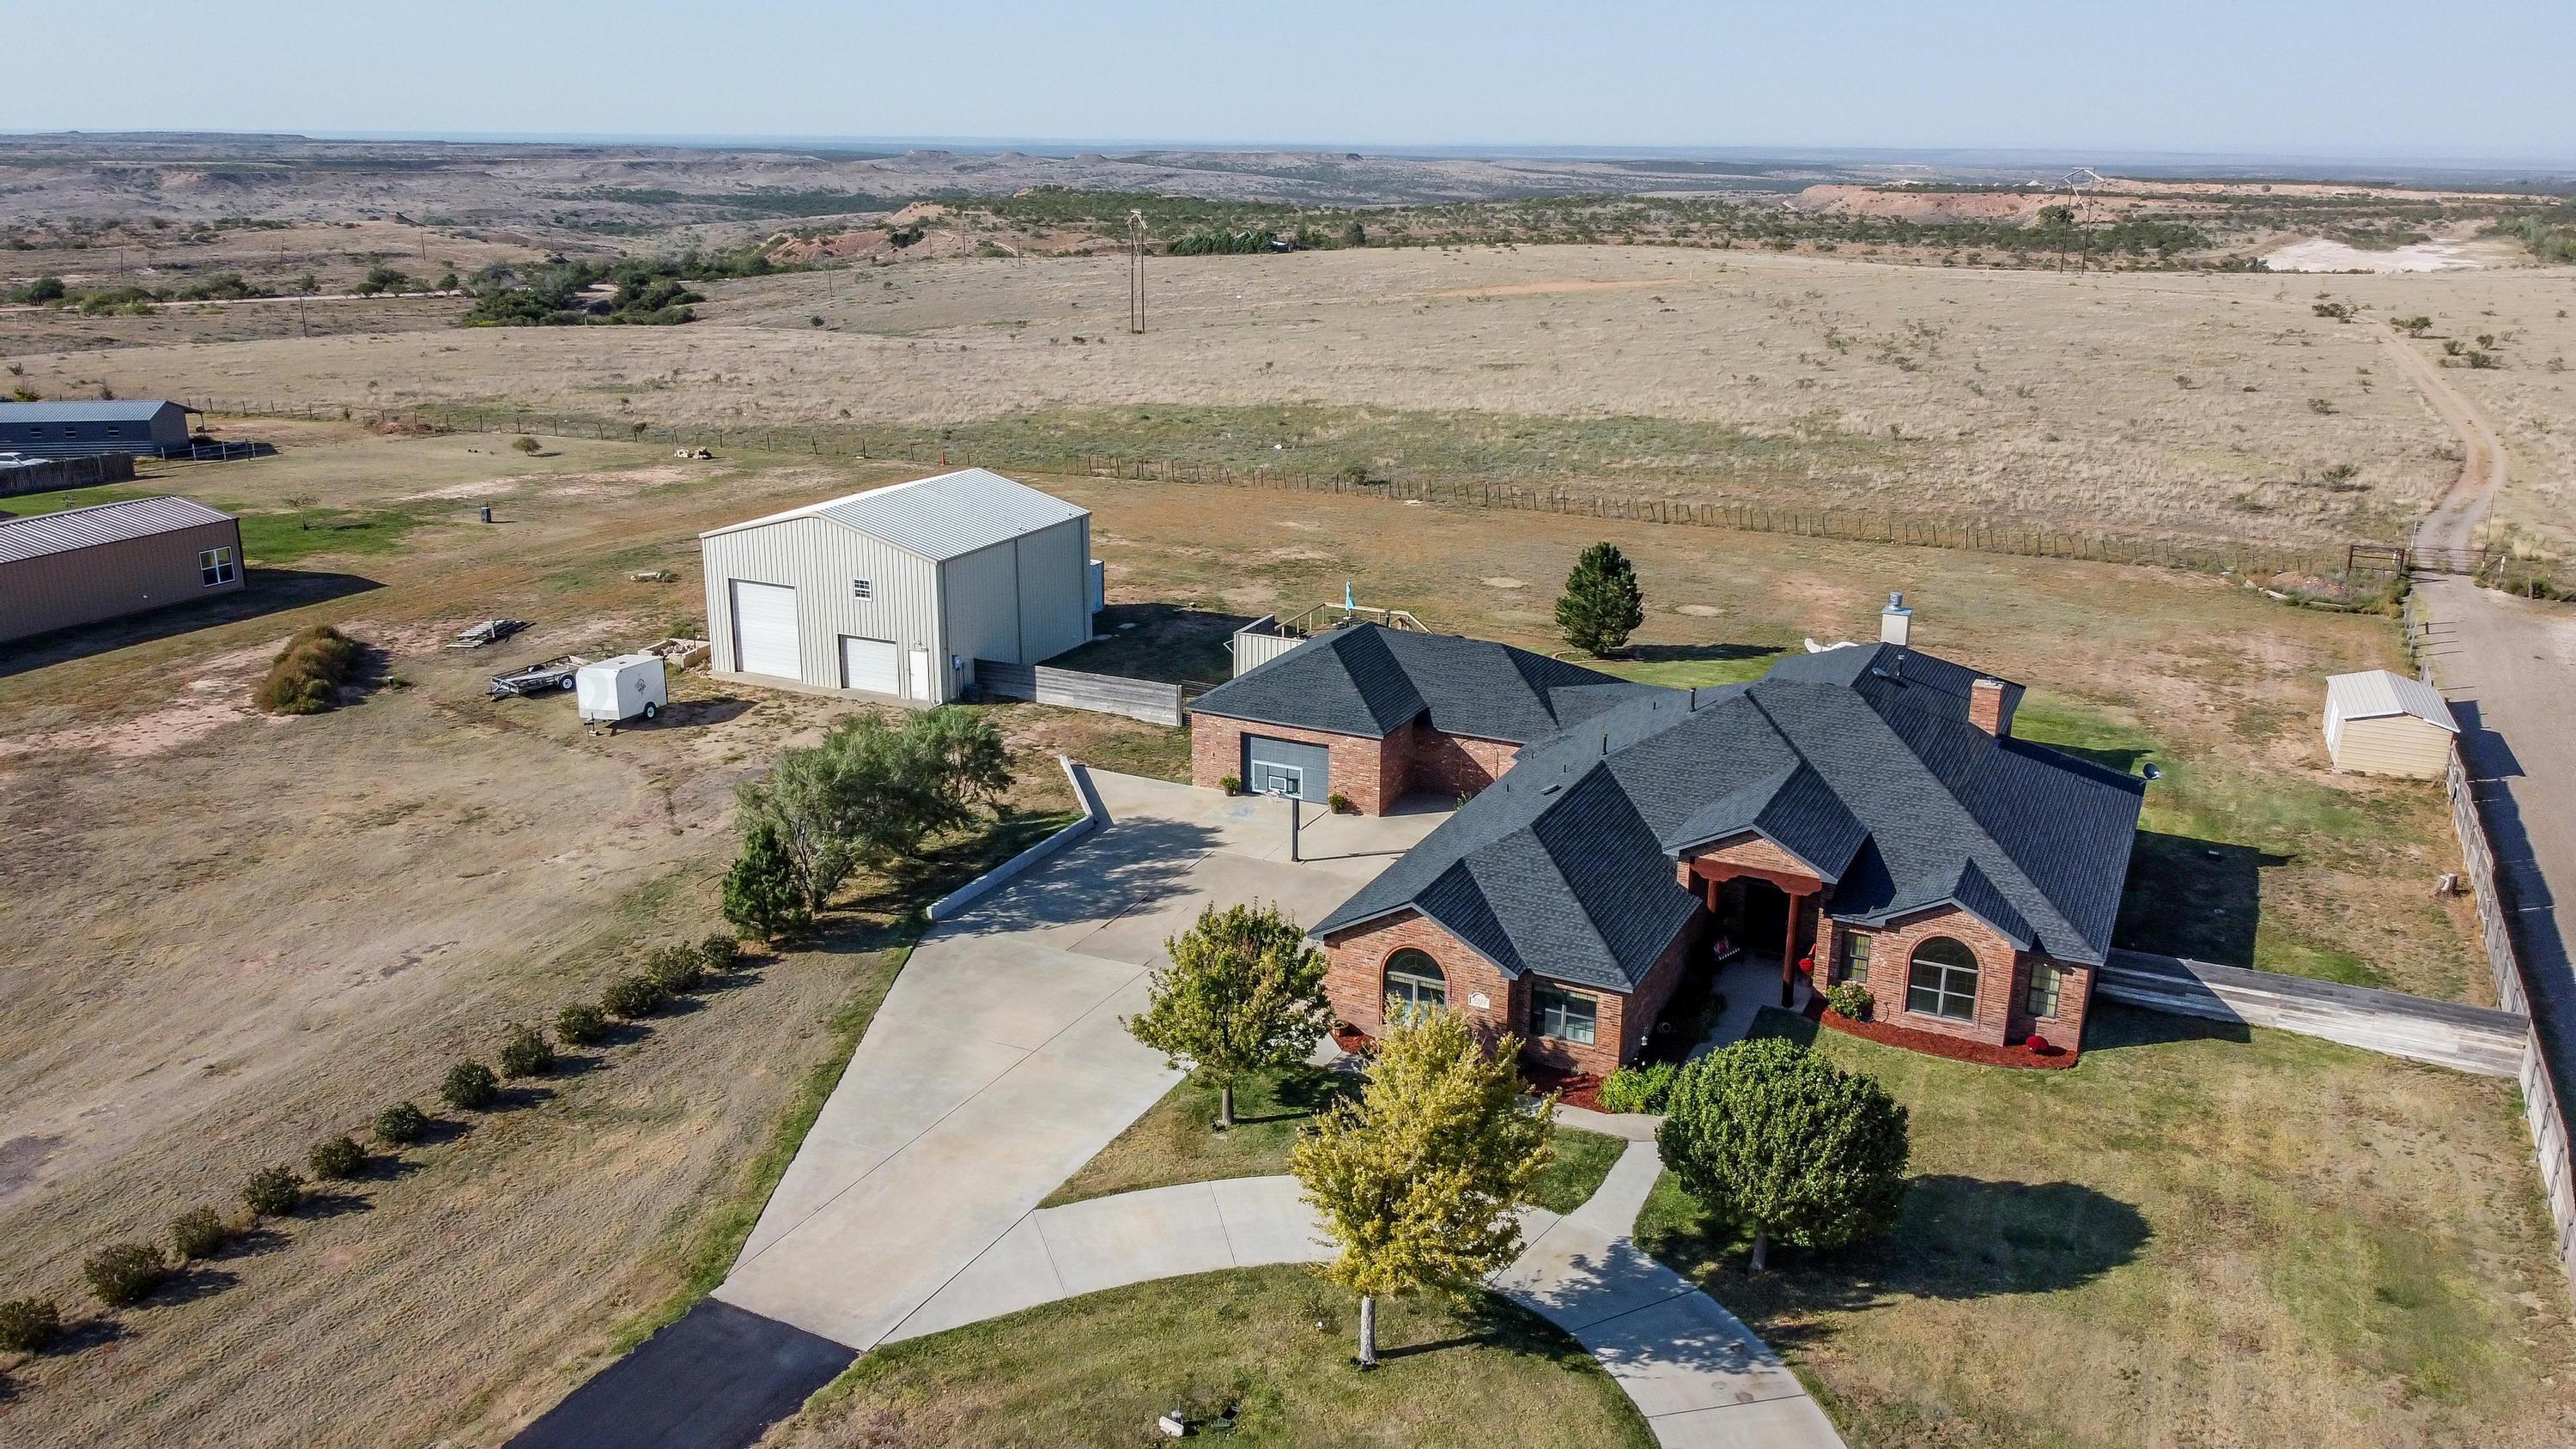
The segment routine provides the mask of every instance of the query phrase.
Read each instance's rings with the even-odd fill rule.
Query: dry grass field
[[[1149,333],[1126,334],[1124,264],[1115,258],[976,259],[710,284],[701,322],[686,327],[460,330],[63,352],[0,327],[0,343],[36,391],[77,396],[105,380],[119,393],[372,407],[448,402],[692,427],[822,426],[875,453],[1018,463],[1091,451],[1333,473],[1354,463],[1385,476],[1455,476],[2083,532],[2250,540],[2335,548],[2351,537],[2398,539],[2453,476],[2450,435],[2382,356],[2382,327],[2314,315],[2318,293],[2347,294],[2346,279],[2212,274],[2087,274],[1880,266],[1822,257],[1644,247],[1534,247],[1155,259]],[[2378,279],[2368,285],[2416,310],[2529,312],[2558,274],[2518,271]]]
[[[0,939],[0,1289],[78,1300],[81,1255],[164,1222],[404,1095],[428,1101],[445,1063],[596,989],[637,948],[709,930],[733,784],[843,706],[687,681],[662,727],[590,738],[561,701],[485,701],[481,678],[506,663],[657,639],[699,614],[698,529],[906,474],[903,465],[796,453],[681,462],[662,446],[553,439],[532,459],[490,434],[379,438],[356,425],[224,419],[227,433],[278,441],[282,456],[147,480],[246,513],[254,586],[234,615],[138,622],[0,654],[0,891],[23,930]],[[2505,371],[2453,374],[2494,410],[2521,459],[2563,457],[2549,273],[2358,279],[1988,273],[1718,253],[1562,248],[1158,260],[1155,332],[1125,337],[1122,278],[1108,261],[969,261],[725,285],[692,327],[392,331],[307,339],[136,334],[114,349],[27,332],[26,314],[0,312],[0,353],[35,390],[400,405],[443,400],[712,427],[808,422],[967,462],[1068,450],[1469,472],[1807,505],[1950,509],[2083,528],[2312,542],[2396,532],[2450,480],[2447,434],[2386,363],[2385,313],[2435,313],[2447,333],[2492,309],[2524,331]],[[2400,660],[2389,620],[2284,607],[2233,581],[2158,570],[1412,504],[1382,498],[1030,475],[1091,509],[1116,611],[1091,666],[1214,680],[1232,621],[1356,593],[1450,629],[1554,648],[1549,606],[1576,551],[1608,536],[1638,561],[1652,611],[1627,671],[1675,683],[1741,677],[1805,638],[1867,637],[1888,589],[1907,590],[1923,645],[2032,684],[2024,731],[2125,765],[2160,763],[2140,856],[2155,873],[2121,928],[2133,943],[2466,1000],[2485,999],[2471,923],[2428,891],[2457,858],[2436,789],[2328,774],[2314,724],[2323,674]],[[884,902],[459,1137],[434,1144],[61,1355],[0,1366],[0,1439],[44,1445],[215,1437],[241,1444],[492,1443],[546,1405],[701,1273],[777,1124],[901,964]],[[289,631],[331,621],[381,648],[380,681],[339,712],[280,722],[248,713],[247,687]],[[1025,760],[1061,748],[1112,767],[1178,773],[1178,732],[1019,705],[996,711]],[[2529,1196],[2528,1164],[2509,1156],[2410,1181],[2398,1209],[2457,1219],[2463,1202]],[[2384,1092],[2428,1112],[2415,1071],[2364,1060],[2318,1133],[2367,1133]],[[2563,516],[2563,470],[2523,465],[2508,507],[2536,539]],[[499,650],[444,651],[453,630],[499,613],[537,622]],[[1061,778],[1032,767],[1019,818],[1064,807]],[[2319,290],[2370,303],[2364,323],[2312,315]],[[177,309],[101,327],[182,327]]]

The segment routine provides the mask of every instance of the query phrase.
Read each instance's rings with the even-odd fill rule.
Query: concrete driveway
[[[1125,1034],[1119,1019],[1143,1009],[1149,970],[1164,963],[1162,945],[1210,902],[1276,901],[1301,923],[1318,920],[1439,823],[1440,813],[1311,819],[1301,838],[1305,864],[1289,864],[1287,811],[1279,801],[1222,797],[1167,782],[1093,773],[1110,825],[932,932],[916,947],[716,1298],[861,1351],[887,1338],[1174,1084],[1179,1075]]]

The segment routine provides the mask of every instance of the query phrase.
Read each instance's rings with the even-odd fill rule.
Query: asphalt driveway
[[[1212,901],[1275,900],[1303,923],[1317,920],[1439,823],[1440,814],[1310,819],[1301,840],[1305,863],[1289,864],[1286,807],[1270,800],[1223,797],[1165,782],[1093,773],[1110,825],[926,936],[904,968],[716,1299],[859,1351],[885,1340],[1167,1090],[1179,1075],[1125,1034],[1119,1019],[1143,1009],[1149,970],[1163,962],[1162,944]]]

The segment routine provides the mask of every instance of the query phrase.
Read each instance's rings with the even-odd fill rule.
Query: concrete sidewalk
[[[1093,772],[1110,824],[935,929],[916,947],[716,1298],[862,1351],[904,1324],[1023,1222],[1038,1203],[1167,1091],[1180,1075],[1126,1034],[1119,1018],[1140,1011],[1165,939],[1187,928],[1203,905],[1255,899],[1277,902],[1302,922],[1318,919],[1439,822],[1439,814],[1313,821],[1303,840],[1309,864],[1289,864],[1286,810],[1275,801],[1228,798],[1171,783]]]
[[[1632,1143],[1593,1198],[1536,1237],[1518,1260],[1490,1280],[1494,1290],[1550,1320],[1592,1352],[1646,1417],[1660,1444],[1685,1449],[1841,1449],[1841,1438],[1792,1373],[1748,1328],[1684,1277],[1639,1250],[1629,1238],[1637,1216],[1662,1169],[1652,1141]]]

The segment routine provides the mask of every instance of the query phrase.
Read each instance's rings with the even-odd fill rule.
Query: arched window
[[[1406,1010],[1445,1010],[1447,998],[1444,973],[1434,959],[1422,950],[1406,948],[1394,953],[1386,962],[1386,995],[1391,1003]]]
[[[1934,937],[1919,945],[1910,959],[1908,1010],[1959,1020],[1974,1019],[1979,970],[1977,958],[1966,945],[1950,937]]]

